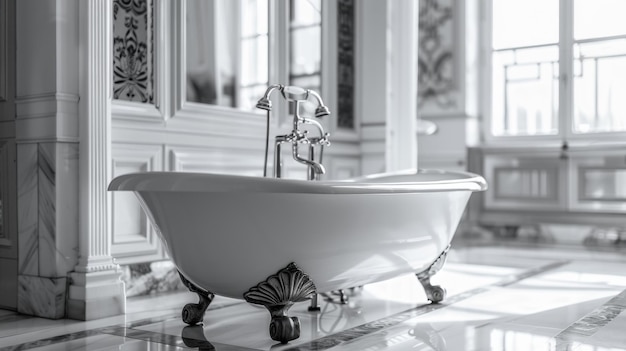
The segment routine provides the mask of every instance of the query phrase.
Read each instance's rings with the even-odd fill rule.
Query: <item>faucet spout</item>
[[[322,164],[312,160],[301,157],[298,152],[298,145],[299,144],[296,143],[292,144],[292,153],[293,157],[296,161],[312,168],[314,173],[317,179],[320,175],[327,173],[326,172],[325,168]]]

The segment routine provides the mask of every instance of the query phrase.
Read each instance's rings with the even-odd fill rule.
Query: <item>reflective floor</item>
[[[241,301],[217,297],[210,306],[202,326],[187,327],[180,318],[180,309],[188,302],[197,302],[196,295],[185,292],[128,299],[127,315],[86,322],[67,320],[52,321],[0,311],[0,350],[177,350],[181,349],[220,350],[483,350],[529,351],[554,350],[597,351],[626,350],[626,289],[626,257],[623,253],[552,249],[544,248],[468,247],[451,251],[448,262],[432,282],[447,288],[448,296],[442,304],[429,304],[421,287],[413,275],[366,286],[353,292],[346,305],[320,299],[321,312],[307,312],[308,303],[295,304],[289,315],[300,317],[301,337],[285,345],[278,344],[270,339],[268,332],[269,314],[265,309]]]

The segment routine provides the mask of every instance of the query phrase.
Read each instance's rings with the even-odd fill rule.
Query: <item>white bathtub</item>
[[[111,182],[109,190],[134,191],[158,232],[171,258],[183,276],[197,287],[216,294],[236,298],[243,298],[245,293],[292,262],[311,279],[318,293],[358,286],[410,273],[419,273],[429,269],[448,247],[472,192],[486,190],[486,181],[481,177],[470,173],[433,171],[413,171],[399,174],[383,174],[344,181],[307,181],[195,173],[157,172],[131,174],[118,177]]]

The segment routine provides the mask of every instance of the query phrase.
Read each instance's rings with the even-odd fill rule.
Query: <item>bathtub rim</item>
[[[383,194],[449,191],[483,191],[487,189],[487,183],[483,177],[469,172],[434,170],[408,170],[400,172],[374,174],[346,180],[324,181],[306,181],[308,180],[267,178],[252,176],[217,174],[212,173],[159,171],[131,173],[117,177],[110,182],[108,191],[166,191],[189,192],[236,192],[259,193],[314,194]],[[432,179],[421,181],[406,180],[414,176]],[[436,176],[448,179],[437,179]]]

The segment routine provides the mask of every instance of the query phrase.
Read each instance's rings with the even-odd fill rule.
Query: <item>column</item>
[[[120,280],[121,272],[111,255],[110,249],[111,235],[108,218],[110,203],[107,188],[110,177],[110,118],[112,85],[111,81],[112,49],[112,0],[94,0],[92,1],[79,1],[80,27],[80,83],[80,113],[82,117],[80,127],[80,167],[79,257],[78,262],[70,276],[72,281],[69,289],[68,314],[69,318],[87,320],[125,313],[125,294],[124,283]]]
[[[357,39],[357,71],[359,104],[357,110],[361,117],[361,138],[362,174],[417,168],[416,106],[417,102],[417,47],[418,3],[411,0],[383,1],[370,0],[357,1],[357,33],[361,34]]]

